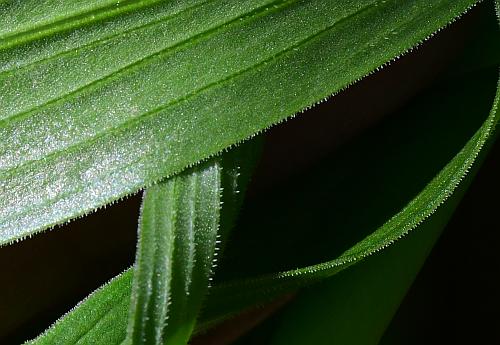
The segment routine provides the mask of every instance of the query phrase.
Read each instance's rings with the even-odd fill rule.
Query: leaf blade
[[[122,344],[127,334],[128,321],[131,316],[129,311],[134,274],[132,267],[113,279],[107,284],[100,288],[75,307],[72,311],[65,315],[38,337],[25,343],[36,345],[55,344]],[[224,154],[219,158],[222,162],[222,172],[221,185],[223,190],[222,199],[224,206],[221,213],[219,237],[217,247],[217,254],[222,250],[230,230],[233,226],[243,199],[251,173],[258,160],[259,159],[262,143],[258,137]],[[212,270],[216,268],[216,263],[210,262]]]
[[[494,141],[497,135],[496,129],[499,120],[500,86],[499,81],[496,86],[496,93],[490,113],[482,125],[467,142],[464,146],[442,170],[406,205],[396,214],[386,221],[373,232],[346,250],[337,258],[317,264],[290,270],[261,275],[255,278],[226,281],[212,289],[210,298],[206,309],[207,323],[199,325],[201,330],[210,327],[233,313],[224,314],[231,309],[238,310],[250,305],[272,300],[274,297],[332,276],[343,270],[388,247],[414,230],[437,210],[451,196],[475,163],[477,159]]]
[[[134,274],[127,340],[126,344],[185,344],[189,339],[203,299],[207,292],[216,248],[221,198],[221,165],[217,158],[207,163],[151,187],[145,191],[140,220],[140,237]]]
[[[308,342],[318,344],[338,344],[375,345],[379,343],[404,297],[414,281],[473,179],[480,165],[476,164],[474,169],[447,202],[423,222],[417,231],[409,233],[403,241],[399,241],[385,250],[374,254],[356,265],[300,293],[284,313],[268,345],[289,344],[301,344]]]
[[[32,68],[14,59],[20,54],[9,49],[0,51],[8,65],[15,66],[14,74],[0,74],[2,114],[0,137],[4,145],[0,155],[0,179],[2,187],[0,202],[0,243],[7,243],[88,212],[173,174],[257,133],[347,86],[424,39],[472,6],[476,1],[441,1],[430,4],[423,1],[414,6],[409,2],[376,2],[285,1],[281,2],[253,1],[243,2],[224,18],[215,17],[209,6],[225,5],[229,7],[234,2],[218,1],[207,3],[191,3],[185,8],[169,9],[174,18],[190,18],[196,10],[211,16],[212,22],[191,25],[189,32],[210,31],[171,51],[162,43],[168,54],[149,53],[147,60],[139,56],[141,51],[155,47],[154,34],[149,31],[128,46],[120,35],[102,43],[100,53],[93,54],[91,46],[86,54],[72,56],[54,54],[54,60],[45,60],[71,36],[52,37],[46,42],[35,41],[18,48],[22,51],[36,51],[36,45],[46,45],[45,56]],[[107,69],[111,51],[121,52],[116,56],[132,56],[132,68],[121,72]],[[73,71],[66,77],[60,74],[61,68],[80,60],[84,67]],[[81,32],[82,42],[93,34],[85,30]],[[102,62],[95,64],[83,63],[87,60]],[[198,51],[211,52],[202,57]],[[298,98],[296,90],[304,90]],[[183,40],[178,31],[177,40]],[[430,19],[420,24],[422,18]],[[300,24],[305,20],[311,25]]]
[[[223,282],[222,285],[216,285],[211,291],[201,318],[197,325],[197,332],[205,330],[224,319],[244,309],[249,307],[254,303],[262,303],[285,291],[289,291],[305,285],[311,283],[311,281],[298,281],[305,277],[298,277],[294,282],[293,277],[289,278],[292,285],[282,284],[278,281],[278,285],[274,285],[275,281],[268,278],[279,276],[283,273],[278,273],[269,276],[249,281],[226,283]],[[472,164],[475,160],[475,152],[478,152],[483,144],[490,145],[494,138],[488,128],[491,129],[493,124],[498,121],[499,88],[498,87],[494,105],[489,116],[477,133],[482,133],[483,136],[474,135],[465,146],[467,149],[458,154],[450,164],[457,164],[458,170],[454,170],[456,178],[445,180],[449,182],[454,180],[456,181],[460,180],[461,173],[467,171],[468,165],[459,164],[457,163],[464,162],[464,156],[469,157],[465,161]],[[338,259],[324,264],[323,265],[334,267],[329,272],[323,271],[324,276],[329,276],[349,266],[349,264],[342,266],[330,265],[333,263],[338,263]],[[112,314],[119,320],[121,314],[121,319],[126,319],[126,312],[117,310]],[[65,320],[67,317],[58,322],[65,327],[71,327],[69,323]],[[113,290],[115,282],[112,282],[102,290]],[[242,288],[248,289],[249,293],[248,295],[241,293]],[[379,244],[379,250],[384,249],[382,240]],[[304,272],[310,271],[312,267],[307,267]],[[453,188],[450,187],[448,192],[454,192]],[[454,81],[453,85],[463,85]],[[313,280],[321,278],[312,276]],[[487,141],[481,145],[482,139]],[[442,170],[446,172],[450,170],[449,168]],[[122,279],[130,279],[129,275]],[[82,312],[80,308],[74,312]],[[443,186],[443,189],[449,188],[447,186]],[[380,234],[384,231],[377,230]],[[371,252],[365,252],[367,256]],[[426,190],[431,190],[428,186]],[[437,195],[438,198],[443,196]]]

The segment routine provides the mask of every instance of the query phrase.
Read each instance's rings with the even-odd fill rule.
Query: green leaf
[[[382,225],[376,227],[374,231],[341,253],[337,258],[301,268],[272,273],[256,277],[227,281],[215,286],[211,291],[204,314],[204,319],[207,323],[199,325],[200,329],[204,329],[246,307],[266,302],[284,293],[332,276],[350,266],[391,245],[415,229],[432,214],[449,198],[472,167],[477,157],[485,145],[490,145],[493,140],[492,133],[498,122],[499,115],[500,89],[496,84],[497,90],[489,116],[452,159],[404,206],[395,213],[391,213],[388,219],[380,219],[381,209],[377,209],[377,204],[386,191],[378,186],[374,187],[375,191],[367,192],[371,197],[362,201],[367,203],[361,208],[356,208],[353,217],[359,219],[361,215],[376,224],[382,221]],[[395,143],[392,137],[387,137],[387,133],[379,133],[367,143],[373,145],[373,140],[379,138],[388,150],[385,158],[377,155],[367,161],[373,165],[353,173],[353,180],[366,179],[366,172],[388,175],[386,188],[391,188],[391,177],[398,181],[400,173],[409,178],[416,174],[426,175],[429,171],[407,170],[412,167],[408,162],[425,162],[413,153],[423,150],[428,159],[425,165],[438,165],[428,150],[432,149],[439,153],[440,148],[434,147],[437,134],[443,138],[439,141],[446,152],[451,144],[450,123],[466,116],[470,120],[475,121],[481,115],[476,113],[480,102],[488,101],[488,94],[492,86],[489,70],[478,76],[454,79],[447,83],[438,84],[436,88],[428,92],[427,97],[433,97],[433,101],[416,106],[412,111],[416,114],[427,112],[425,119],[437,122],[439,117],[448,120],[443,122],[432,131],[429,125],[425,137],[420,136],[420,132],[413,127],[411,132],[419,136],[402,147]],[[326,214],[331,208],[333,203],[331,195],[336,192],[336,197],[343,195],[340,188],[334,189],[328,188],[328,178],[334,181],[329,184],[341,184],[347,192],[355,188],[352,183],[334,173],[326,171],[322,175],[310,178],[298,205],[287,209],[287,220],[283,223],[288,225],[287,234],[291,233],[294,227],[302,230],[301,234],[319,213]],[[301,213],[302,220],[292,216],[300,210],[304,210],[312,199],[311,193],[318,195],[318,190],[326,191],[319,196],[323,206],[319,206],[319,212],[310,214]],[[308,249],[306,240],[303,235],[298,237],[298,244],[289,246],[299,255]],[[453,129],[458,134],[463,136],[461,127],[470,130],[470,125],[474,122],[462,122],[460,128],[456,122]],[[244,271],[241,258],[237,257],[229,257],[229,261],[238,263],[238,272]],[[365,212],[363,208],[374,208],[378,215],[369,217],[370,211]],[[329,166],[345,167],[345,161],[335,161]],[[352,162],[359,159],[360,155],[349,155],[348,161]],[[337,218],[342,218],[339,206],[335,203]],[[317,244],[309,250],[315,252],[324,247]],[[376,165],[373,160],[384,160],[386,165]],[[401,167],[401,171],[395,170],[389,172],[385,168]],[[346,168],[340,168],[340,176],[346,176]],[[391,193],[399,204],[402,200],[397,200],[398,191]],[[414,181],[406,180],[406,184],[411,188]],[[440,111],[447,113],[448,117],[441,117]],[[366,226],[374,224],[368,224],[362,219],[360,223]],[[442,137],[443,130],[448,130],[446,137]],[[384,198],[384,207],[391,203]],[[249,228],[256,228],[256,224],[250,223]],[[400,127],[395,127],[393,132],[400,131]],[[328,242],[326,248],[336,244]],[[351,233],[357,228],[347,228]],[[317,241],[317,236],[307,234]],[[354,169],[358,169],[359,165],[354,163]],[[471,89],[471,85],[476,85],[476,89]],[[273,265],[268,261],[266,267]],[[391,139],[382,141],[382,137]],[[354,207],[347,202],[347,207]],[[270,231],[266,226],[263,231]],[[400,151],[403,148],[412,150]],[[402,161],[394,166],[397,160]],[[276,227],[278,222],[270,226]],[[271,203],[277,203],[274,198]],[[246,252],[240,255],[248,256]],[[458,98],[461,102],[455,103]]]
[[[481,120],[480,112],[489,107],[491,88],[495,86],[493,78],[478,77],[457,78],[430,90],[418,99],[433,97],[432,101],[410,108],[413,118],[422,119],[422,112],[427,112],[419,124],[421,130],[426,129],[427,137],[418,135],[403,146],[399,142],[400,138],[409,139],[405,131],[395,139],[389,139],[390,131],[382,135],[377,131],[383,152],[388,152],[385,156],[373,157],[386,163],[376,166],[389,181],[407,176],[422,175],[425,181],[430,173],[429,184],[425,182],[424,187],[410,203],[381,227],[376,228],[374,233],[345,253],[355,253],[355,262],[383,248],[389,241],[399,238],[436,210],[438,205],[449,197],[467,170],[471,167],[482,147],[492,142],[491,131],[498,119],[498,105],[500,94],[496,96],[491,113],[482,124],[474,125]],[[298,270],[285,272],[247,281],[217,284],[211,290],[196,329],[202,331],[223,319],[255,304],[264,302],[283,292],[335,274],[350,265],[344,254],[335,260]],[[49,339],[47,343],[70,332],[74,327],[75,314],[81,315],[97,325],[105,325],[124,328],[128,311],[118,303],[115,309],[110,310],[104,305],[97,307],[100,303],[96,299],[101,298],[96,294],[58,322],[34,343],[43,344],[43,339]],[[287,203],[280,204],[271,199],[273,215],[282,214],[288,223],[284,223],[288,234],[295,226],[304,229],[303,222],[293,216],[297,209],[314,208],[308,193],[299,195],[300,203],[295,209]],[[345,162],[336,160],[327,165],[326,173],[303,179],[303,189],[314,193],[321,189],[331,196],[332,190],[326,182],[335,182],[332,166],[343,166]],[[447,153],[440,158],[449,163],[435,177],[433,169],[424,169],[426,164],[440,166],[440,160],[429,159],[416,170],[405,162],[413,160],[417,151],[430,152],[434,154],[443,151]],[[98,293],[116,295],[120,293],[127,299],[129,295],[131,273],[126,273],[102,288]],[[270,236],[268,227],[276,224],[258,224],[258,220],[249,225],[256,232],[259,226]],[[331,211],[332,203],[319,198],[323,206],[318,212],[322,214]],[[301,212],[300,217],[310,226],[317,215]],[[99,339],[99,331],[92,328],[88,331],[94,340]],[[420,132],[412,121],[405,123],[415,134]],[[401,122],[397,122],[391,127],[391,131],[401,131]],[[373,146],[373,137],[367,137],[367,145]],[[342,179],[337,179],[339,184],[353,186]],[[348,156],[359,161],[359,156],[349,152]],[[297,194],[301,189],[296,185],[291,194]],[[383,150],[396,146],[395,152]],[[455,145],[449,146],[452,141],[460,147],[455,151]],[[362,175],[367,171],[362,169],[357,172]],[[393,170],[388,171],[383,166],[390,166]],[[405,180],[405,185],[412,185],[411,181]],[[447,137],[442,136],[443,130],[447,131]],[[320,266],[324,271],[313,271]],[[72,344],[75,342],[57,342],[63,344]],[[456,98],[464,101],[457,105]],[[435,90],[448,90],[444,94]],[[233,238],[232,247],[238,244]],[[93,314],[90,306],[97,308]],[[270,208],[265,202],[261,207]],[[448,162],[448,150],[452,159]],[[299,273],[294,278],[290,273]],[[352,169],[359,169],[355,163]],[[328,247],[336,244],[328,242]],[[240,267],[241,262],[237,262],[236,267]],[[435,141],[436,136],[443,140]],[[261,219],[266,222],[265,214]],[[477,133],[468,135],[477,129]],[[395,200],[399,205],[402,200]],[[259,259],[253,255],[252,260]],[[321,228],[324,237],[326,232]],[[459,140],[451,140],[457,136]],[[312,251],[318,250],[313,246]],[[358,179],[356,173],[353,178]],[[376,194],[374,199],[377,204]],[[298,239],[303,241],[303,236]]]
[[[355,345],[377,345],[390,323],[400,304],[467,189],[475,174],[470,173],[449,200],[419,226],[418,231],[412,232],[403,240],[351,267],[320,284],[302,292],[282,314],[269,344],[276,345],[285,344],[289,345],[310,343],[315,345],[330,344]],[[473,170],[478,171],[477,163]],[[484,150],[480,156],[486,156]]]
[[[190,337],[203,300],[208,290],[209,281],[215,256],[218,233],[221,198],[221,164],[217,158],[149,188],[144,193],[139,228],[139,242],[136,259],[129,317],[129,324],[126,344],[187,344]]]
[[[213,227],[209,231],[200,233],[205,227],[203,221],[209,222],[218,208],[221,200],[224,207],[221,211],[218,251],[222,250],[229,231],[233,226],[254,166],[260,154],[261,138],[254,139],[213,159],[209,162],[193,168],[148,189],[144,201],[141,220],[142,233],[138,253],[137,271],[129,269],[92,294],[40,336],[27,343],[32,345],[55,344],[98,344],[109,345],[122,343],[127,333],[127,321],[132,291],[133,299],[128,332],[130,338],[142,341],[141,332],[146,334],[148,341],[151,329],[146,327],[162,324],[167,313],[166,331],[156,330],[160,337],[167,337],[173,345],[178,338],[188,337],[205,292],[209,271],[215,267],[213,260],[214,233],[217,229]],[[174,234],[154,225],[174,220],[168,212],[175,212],[176,226]],[[185,230],[191,219],[196,230],[195,238],[180,237],[179,231]],[[192,259],[189,249],[194,250],[195,261],[191,263],[193,277],[187,277],[184,269],[191,266],[184,261]],[[196,217],[185,213],[191,208],[190,201],[196,204]],[[171,254],[171,261],[164,262],[161,252]],[[195,180],[201,180],[196,190],[190,189]],[[165,203],[167,198],[173,198],[174,203]],[[167,287],[171,282],[172,291],[166,291]],[[171,300],[172,304],[165,304],[165,298]],[[222,200],[217,196],[222,189]],[[189,291],[189,296],[185,295],[186,287]],[[186,240],[184,244],[178,245],[181,240]],[[189,281],[190,286],[181,286]],[[194,246],[188,249],[187,243]],[[183,327],[177,328],[181,322]]]
[[[105,0],[66,2],[28,0],[23,2],[3,2],[0,7],[0,140],[3,144],[0,154],[0,243],[7,243],[84,214],[174,174],[253,135],[346,87],[419,43],[475,4],[475,0],[404,1],[388,0],[337,1],[323,0],[284,1],[263,0],[115,1]]]
[[[34,345],[73,344],[91,345],[98,344],[121,344],[125,337],[127,328],[128,314],[132,286],[133,270],[131,269],[116,277],[82,301],[75,308],[65,315],[56,323],[37,338],[25,343]]]

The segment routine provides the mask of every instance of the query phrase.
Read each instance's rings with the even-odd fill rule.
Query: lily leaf
[[[353,173],[352,181],[345,179],[345,162],[338,160],[329,165],[330,169],[315,177],[307,179],[311,182],[304,187],[304,193],[297,198],[298,204],[287,203],[283,206],[288,210],[287,217],[270,224],[272,228],[288,225],[286,233],[291,234],[296,228],[298,245],[289,245],[298,257],[302,251],[319,252],[326,247],[331,254],[336,244],[329,241],[324,245],[308,245],[302,233],[321,214],[326,214],[334,204],[337,213],[342,209],[338,204],[346,201],[340,197],[352,193],[360,195],[351,183],[365,177],[368,168],[373,169],[370,173],[387,175],[386,184],[373,186],[374,191],[366,192],[370,196],[363,200],[368,210],[363,213],[366,220],[354,221],[346,224],[371,226],[383,222],[364,238],[356,240],[336,258],[300,268],[269,273],[256,277],[227,281],[227,277],[213,288],[204,314],[208,323],[198,326],[203,329],[238,310],[267,301],[284,293],[329,277],[391,245],[415,229],[438,209],[452,194],[470,170],[485,145],[491,145],[499,117],[500,88],[492,83],[491,77],[495,70],[486,70],[479,76],[452,79],[449,83],[442,83],[428,93],[427,97],[433,97],[432,102],[422,104],[411,111],[422,116],[422,112],[428,112],[422,121],[436,122],[432,132],[427,124],[427,137],[410,138],[404,146],[394,145],[394,137],[386,136],[389,132],[376,133],[389,140],[381,140],[380,147],[393,148],[392,154],[387,153],[383,160],[386,164],[376,164],[373,159],[382,160],[378,154],[364,164],[354,164],[354,169],[360,169]],[[415,153],[422,151],[427,158],[426,166],[439,165],[441,161],[433,162],[437,153],[429,154],[429,149],[448,151],[453,148],[450,133],[440,141],[427,141],[449,128],[450,121],[456,120],[454,130],[459,137],[466,135],[480,115],[475,114],[479,102],[484,104],[491,101],[489,96],[492,86],[498,89],[489,115],[463,146],[434,177],[426,181],[423,189],[416,192],[415,196],[395,213],[389,213],[388,219],[380,219],[380,215],[392,210],[382,210],[376,206],[381,197],[387,198],[384,188],[402,188],[390,180],[399,181],[405,176],[407,188],[411,189],[414,182],[407,179],[418,173],[425,179],[429,171],[415,169],[409,162],[422,162]],[[322,189],[322,194],[315,194],[322,206],[316,205],[317,212],[310,212],[310,216],[301,215],[304,219],[293,217],[297,209],[303,210],[312,201],[310,193]],[[232,247],[240,248],[241,256],[229,256],[228,261],[238,263],[238,274],[247,274],[242,257],[248,255],[235,240]],[[440,111],[448,113],[447,121],[436,126]],[[391,196],[399,203],[404,190],[392,190]],[[265,269],[273,266],[262,248],[259,256],[266,262]],[[341,224],[345,217],[336,216],[330,223],[336,224],[337,218]],[[349,155],[350,161],[359,160],[359,155]],[[357,209],[352,217],[359,219],[361,210]],[[470,85],[482,85],[477,91],[471,90]],[[334,166],[340,167],[340,175],[332,171]],[[387,167],[402,169],[388,173]],[[339,202],[331,201],[335,192]],[[401,131],[401,127],[395,126],[392,132]],[[356,232],[354,228],[346,227],[345,231]],[[434,147],[437,143],[443,145],[442,150]],[[255,224],[246,222],[250,228],[256,228]],[[372,138],[366,143],[375,146]],[[325,228],[320,236],[327,237]],[[263,219],[268,219],[261,209]],[[249,250],[255,247],[247,243]],[[272,198],[271,203],[276,204],[276,200]],[[309,231],[308,235],[317,240]],[[364,182],[358,182],[363,188]],[[327,229],[334,231],[331,225]],[[295,262],[287,265],[299,265]],[[456,99],[462,100],[457,105]],[[247,233],[244,228],[240,233]],[[346,207],[354,207],[348,203]],[[402,148],[409,149],[402,152]]]
[[[256,0],[121,1],[101,0],[64,2],[27,0],[22,2],[1,2],[0,7],[0,193],[0,244],[10,242],[84,214],[157,182],[248,138],[344,88],[415,46],[475,4],[475,0],[404,1]]]
[[[140,238],[135,269],[128,270],[94,293],[42,335],[26,344],[120,344],[124,341],[131,344],[154,343],[184,344],[188,340],[209,285],[209,276],[216,267],[216,256],[223,248],[229,232],[233,226],[254,167],[260,154],[262,144],[260,138],[255,138],[222,155],[149,188],[145,193],[140,221]],[[225,206],[218,215],[221,202]],[[127,318],[122,316],[129,314],[127,328]]]
[[[445,164],[436,175],[424,184],[424,189],[417,192],[416,196],[392,218],[379,227],[370,235],[334,260],[296,270],[273,274],[254,279],[216,284],[210,292],[196,328],[197,332],[203,331],[225,318],[253,305],[262,303],[282,293],[330,276],[386,247],[416,227],[437,210],[439,205],[448,199],[467,172],[471,168],[483,146],[492,144],[492,137],[491,133],[498,120],[498,104],[500,100],[500,94],[498,90],[490,115],[474,129],[474,123],[482,120],[480,116],[474,116],[479,108],[481,112],[488,107],[494,94],[491,89],[495,86],[493,78],[467,77],[454,79],[446,83],[448,92],[444,95],[435,91],[447,88],[441,83],[418,99],[433,97],[439,106],[428,107],[424,104],[410,109],[416,118],[420,118],[424,111],[426,116],[419,122],[422,128],[435,128],[432,135],[442,138],[442,129],[448,130],[448,139],[436,142],[419,137],[403,146],[397,145],[398,149],[406,148],[410,150],[377,158],[384,160],[386,165],[392,168],[388,178],[401,178],[419,172],[425,177],[430,174],[426,169],[414,170],[412,166],[405,166],[414,156],[414,152],[421,151],[429,152],[427,147],[431,147],[434,153],[444,151]],[[87,318],[88,322],[97,326],[86,326],[93,339],[98,339],[100,325],[122,325],[123,333],[127,317],[127,308],[120,304],[129,297],[131,273],[127,272],[111,282],[54,325],[45,335],[35,341],[34,344],[44,344],[43,339],[52,339],[56,335],[63,336],[76,326],[75,319]],[[318,188],[326,189],[326,193],[331,194],[330,190],[325,185],[325,181],[332,181],[332,164],[339,165],[339,160],[327,165],[326,173],[310,178],[303,178],[305,191],[314,191]],[[293,217],[294,209],[286,203],[280,204],[271,199],[271,204],[280,206],[273,208],[272,214],[286,214],[284,228],[288,230],[298,227],[303,230],[302,222]],[[459,137],[458,144],[462,148],[448,147],[451,135]],[[392,139],[381,142],[382,150],[395,146]],[[331,203],[323,202],[323,207],[318,210],[322,214],[331,210]],[[114,301],[116,307],[112,310],[106,302],[114,296],[119,296]],[[259,221],[267,222],[265,216],[250,225],[256,231]],[[277,224],[260,224],[264,232],[269,233],[269,227]],[[311,198],[301,194],[300,201],[310,203]],[[389,128],[400,131],[401,127],[399,122]],[[98,309],[93,310],[101,297],[104,301]],[[426,164],[441,166],[439,160],[437,164],[429,159]],[[415,122],[410,122],[405,125],[413,130]],[[404,158],[400,163],[395,165],[395,158]],[[457,105],[456,100],[458,96],[464,102]],[[367,142],[373,146],[373,138],[368,138]],[[450,128],[450,120],[455,119],[454,126]],[[451,151],[451,160],[447,161],[448,151]],[[292,192],[297,193],[300,189],[297,185]],[[475,85],[481,85],[481,88],[470,89]],[[62,344],[72,344],[75,342],[58,342]],[[444,118],[442,112],[451,115]],[[487,70],[486,76],[493,76]],[[316,218],[316,214],[312,212],[311,217]],[[233,247],[239,243],[233,240]],[[399,137],[408,138],[404,133]],[[114,342],[110,341],[106,344],[118,344]],[[240,268],[240,261],[235,265]],[[270,207],[264,203],[263,208]],[[462,127],[467,129],[463,134]],[[401,174],[405,168],[407,173]],[[304,209],[302,204],[298,209]],[[306,223],[311,220],[306,217]]]
[[[471,172],[448,201],[418,227],[418,231],[411,232],[405,239],[397,242],[385,250],[375,254],[318,285],[303,291],[282,314],[269,344],[275,345],[286,344],[290,345],[307,343],[322,344],[363,345],[378,345],[400,304],[466,191],[475,174]],[[478,171],[478,163],[473,170]],[[481,157],[486,156],[483,150]]]
[[[127,338],[124,344],[187,344],[192,332],[202,302],[207,292],[215,254],[218,234],[222,186],[221,179],[221,164],[218,157],[147,189],[144,193],[139,226],[139,243],[136,257]]]
[[[27,342],[25,344],[35,345],[70,344],[102,344],[117,345],[122,343],[125,339],[127,332],[128,317],[132,287],[133,269],[130,269],[122,274],[114,278],[107,284],[90,295],[73,309],[37,338]]]

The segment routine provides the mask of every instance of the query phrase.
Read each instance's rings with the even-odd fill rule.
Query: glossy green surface
[[[82,215],[180,171],[275,124],[342,89],[413,47],[471,7],[475,0],[404,1],[346,0],[282,1],[260,0],[233,1],[225,0],[199,1],[84,1],[62,3],[48,0],[43,2],[29,1],[9,1],[1,4],[0,25],[0,201],[0,243],[7,243]]]
[[[197,317],[209,284],[220,217],[222,239],[226,238],[242,199],[236,196],[239,168],[234,165],[246,155],[225,155],[189,168],[341,90],[422,41],[472,6],[474,1],[247,1],[76,1],[64,6],[48,0],[0,2],[0,67],[0,235],[0,243],[7,243],[85,213],[148,186],[141,215],[141,236],[135,273],[126,272],[93,294],[30,344],[185,344],[194,330],[199,332],[244,309],[331,276],[393,244],[423,223],[428,224],[439,206],[448,201],[475,162],[484,146],[491,144],[493,130],[498,123],[499,88],[488,117],[431,179],[407,202],[401,202],[397,212],[334,259],[314,261],[322,263],[239,280],[222,282],[211,289],[199,321]],[[451,81],[445,102],[476,98],[485,101],[473,88],[483,84],[481,78],[468,77]],[[439,104],[422,110],[435,114],[456,111]],[[228,178],[218,161],[233,164]],[[326,186],[319,177],[311,189],[315,192]],[[279,214],[290,212],[283,203],[271,212]],[[459,110],[474,118],[474,106]],[[398,178],[398,170],[386,172]]]

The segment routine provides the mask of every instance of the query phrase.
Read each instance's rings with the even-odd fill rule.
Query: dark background
[[[445,343],[500,344],[498,333],[500,298],[496,278],[500,271],[499,245],[500,239],[499,201],[500,189],[500,142],[494,147],[403,303],[381,344],[440,344]],[[140,199],[138,195],[66,225],[18,243],[0,249],[0,344],[17,344],[38,334],[92,291],[132,264],[135,252],[137,219]],[[249,201],[265,197],[266,191],[286,183],[326,155],[349,143],[364,131],[395,112],[417,93],[434,81],[461,51],[466,43],[478,39],[473,32],[479,32],[487,17],[491,15],[491,2],[479,6],[415,51],[317,107],[267,133],[265,152],[248,194]]]

